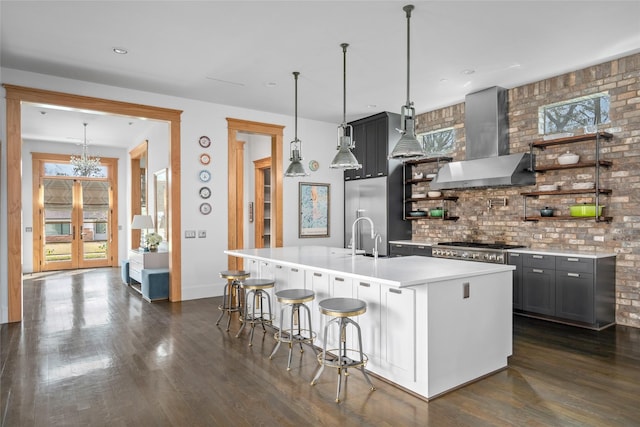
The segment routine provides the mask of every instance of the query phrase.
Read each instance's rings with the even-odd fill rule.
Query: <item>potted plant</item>
[[[153,232],[146,234],[146,243],[150,252],[156,252],[158,248],[158,246],[162,241],[163,240],[162,236],[157,233]]]

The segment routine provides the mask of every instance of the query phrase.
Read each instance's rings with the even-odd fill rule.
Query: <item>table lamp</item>
[[[134,215],[134,217],[131,225],[131,229],[147,230],[151,228],[152,230],[154,227],[152,217],[149,215]],[[146,251],[148,250],[147,246],[145,242],[145,238],[146,230],[144,234],[141,231],[140,240],[140,248]]]

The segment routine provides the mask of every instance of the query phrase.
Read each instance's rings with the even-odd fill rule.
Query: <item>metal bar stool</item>
[[[319,309],[322,314],[333,317],[324,327],[324,343],[322,353],[317,357],[320,364],[318,371],[311,382],[311,386],[315,385],[317,380],[323,372],[325,366],[337,368],[338,372],[338,380],[336,400],[339,404],[343,370],[345,377],[348,376],[347,369],[352,367],[360,369],[370,387],[371,391],[376,390],[364,368],[368,360],[367,356],[362,352],[362,342],[361,331],[358,323],[349,317],[361,315],[366,312],[367,305],[365,301],[353,298],[331,298],[319,301]],[[328,332],[330,326],[335,323],[339,325],[339,348],[327,350]],[[349,324],[353,325],[357,331],[358,349],[353,349],[347,348],[346,328]]]
[[[242,281],[249,277],[251,273],[241,270],[220,271],[220,277],[227,280],[227,284],[224,288],[223,297],[223,304],[219,305],[218,308],[222,312],[216,322],[218,326],[225,313],[228,315],[228,318],[226,331],[229,331],[231,318],[231,314],[234,312],[238,312],[242,315],[242,308],[241,306],[242,300],[241,296],[242,292],[241,285]]]
[[[280,312],[280,325],[279,330],[273,335],[277,342],[269,358],[272,359],[283,342],[288,343],[289,348],[287,370],[291,370],[292,350],[293,345],[297,343],[300,345],[300,352],[303,353],[303,343],[310,345],[317,357],[316,349],[313,344],[316,335],[312,330],[311,312],[309,308],[305,303],[311,301],[315,298],[315,294],[313,290],[299,289],[288,289],[276,292],[277,299],[282,305]],[[284,325],[284,313],[287,308],[291,308],[290,315],[290,321],[285,330]],[[302,307],[306,311],[307,323],[307,328],[303,328],[303,323],[300,317],[300,310]]]
[[[242,325],[235,337],[239,337],[246,324],[249,323],[251,327],[250,341],[249,345],[251,347],[256,323],[262,326],[264,333],[266,333],[265,325],[271,325],[273,317],[271,311],[271,301],[270,296],[266,289],[273,288],[276,281],[269,279],[253,278],[248,279],[241,283],[245,295],[244,310],[242,317]],[[264,313],[264,301],[266,296],[268,313]],[[250,297],[252,298],[251,313],[249,313],[249,305]],[[259,305],[259,314],[256,310],[257,305]]]

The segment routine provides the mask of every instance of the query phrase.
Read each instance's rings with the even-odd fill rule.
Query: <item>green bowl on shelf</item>
[[[433,208],[435,209],[430,209],[429,214],[431,217],[435,217],[440,218],[446,215],[446,210],[439,208]]]
[[[596,216],[596,208],[595,204],[580,204],[578,205],[574,205],[570,206],[570,216],[575,217],[592,217],[601,216],[604,206],[598,206],[598,211]]]

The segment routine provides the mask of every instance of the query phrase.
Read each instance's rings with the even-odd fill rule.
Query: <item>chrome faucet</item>
[[[374,247],[373,251],[374,259],[377,260],[378,258],[378,245],[379,241],[381,244],[382,240],[382,235],[381,237],[380,233],[376,233],[374,239]]]
[[[376,239],[376,235],[374,229],[374,224],[371,218],[364,216],[355,219],[352,225],[352,256],[355,256],[357,251],[357,241],[355,238],[356,227],[357,223],[361,220],[365,220],[369,222],[370,224],[371,234],[371,238],[375,240]]]

